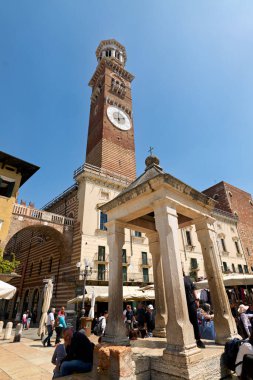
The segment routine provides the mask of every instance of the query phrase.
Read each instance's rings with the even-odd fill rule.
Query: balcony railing
[[[126,186],[128,186],[131,182],[131,181],[128,177],[119,175],[112,171],[100,168],[90,164],[84,163],[86,164],[84,164],[74,171],[74,178],[78,177],[80,174],[85,172],[88,173],[92,173],[97,175],[101,177],[107,178],[109,177],[113,179],[113,180],[121,183]]]
[[[200,270],[199,265],[195,265],[197,266],[190,266],[190,271],[193,272],[198,272]]]
[[[60,215],[41,210],[36,209],[18,204],[14,204],[13,210],[13,214],[38,220],[52,223],[62,225],[73,226],[74,222],[74,218],[70,218]]]
[[[147,260],[140,259],[139,262],[139,266],[144,267],[144,268],[147,267],[152,267],[152,259],[145,259]]]
[[[96,276],[97,274],[97,276],[96,280],[99,281],[109,281],[109,272],[107,271],[100,271],[102,272],[97,272]]]
[[[97,252],[94,257],[94,262],[101,263],[107,263],[105,264],[109,263],[109,257],[108,253],[107,255],[99,255]]]
[[[128,257],[123,257],[122,260],[122,264],[123,266],[127,266],[130,265],[130,256],[126,256]]]

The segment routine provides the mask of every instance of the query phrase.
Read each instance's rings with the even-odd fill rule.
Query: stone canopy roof
[[[183,193],[193,199],[210,208],[214,208],[217,202],[211,198],[189,186],[178,179],[167,173],[159,166],[159,160],[156,156],[150,155],[145,159],[146,168],[143,174],[142,174],[125,189],[121,193],[111,201],[107,203],[100,207],[103,212],[107,212],[114,208],[139,195],[151,190],[155,190],[151,187],[155,184],[161,184],[163,183],[168,185],[181,193]]]

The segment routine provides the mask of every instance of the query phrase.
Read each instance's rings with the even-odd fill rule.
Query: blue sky
[[[126,1],[108,0],[92,1],[72,0],[1,0],[0,8],[0,149],[8,153],[40,166],[40,170],[22,187],[19,198],[35,202],[36,207],[40,207],[72,184],[73,171],[84,162],[89,115],[90,91],[88,83],[96,67],[95,51],[101,39],[115,38],[126,47],[128,56],[126,68],[136,76],[132,87],[137,167],[138,175],[144,168],[144,163],[150,144],[155,148],[154,152],[160,159],[161,165],[166,171],[199,190],[204,190],[222,179],[253,194],[252,170],[253,112],[253,4],[252,0],[197,0],[130,0]]]

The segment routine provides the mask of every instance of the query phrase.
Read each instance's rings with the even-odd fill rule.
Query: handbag
[[[203,317],[202,319],[202,323],[199,327],[200,333],[202,339],[211,340],[215,340],[216,335],[215,331],[214,322],[211,320],[205,320]]]

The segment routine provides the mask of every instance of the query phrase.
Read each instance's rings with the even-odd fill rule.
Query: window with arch
[[[51,273],[52,269],[53,259],[54,258],[50,257],[49,262],[48,269],[48,273]]]
[[[246,265],[244,265],[244,273],[249,273],[248,266]]]
[[[232,264],[232,272],[236,273],[234,272],[236,272],[235,266],[236,265]]]
[[[239,273],[243,273],[243,269],[241,264],[238,264],[238,269]]]
[[[111,83],[111,90],[119,95],[120,95],[124,96],[126,92],[126,87],[125,83],[122,78],[114,76],[112,76]]]
[[[225,253],[226,252],[226,248],[225,239],[223,238],[220,239],[221,243],[222,249]]]
[[[187,230],[185,231],[186,239],[186,243],[188,246],[192,246],[193,245],[192,242],[191,231]]]
[[[222,233],[218,235],[220,241],[221,249],[223,252],[227,252],[225,241],[225,235]]]
[[[69,218],[74,218],[74,211],[71,211],[68,215]]]
[[[239,242],[236,240],[234,240],[235,245],[236,249],[236,253],[239,254],[241,253],[240,250]]]

